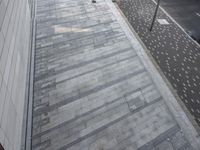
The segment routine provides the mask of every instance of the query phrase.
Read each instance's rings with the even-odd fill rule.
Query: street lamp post
[[[153,18],[151,25],[149,30],[152,31],[155,21],[157,14],[160,3],[160,0],[158,0],[155,12]]]

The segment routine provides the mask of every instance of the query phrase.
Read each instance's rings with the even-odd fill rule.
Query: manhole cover
[[[128,105],[128,107],[130,111],[134,111],[139,108],[145,105],[145,101],[141,91],[139,91],[134,93],[133,93],[129,95],[125,95],[125,100]]]

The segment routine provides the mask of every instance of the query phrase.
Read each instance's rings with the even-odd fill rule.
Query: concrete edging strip
[[[32,148],[32,130],[33,112],[33,99],[34,81],[34,72],[35,48],[35,42],[36,24],[36,5],[37,1],[34,0],[32,3],[32,12],[31,14],[32,20],[31,24],[32,22],[31,37],[32,35],[31,44],[30,62],[29,69],[29,80],[28,78],[29,85],[27,93],[28,104],[27,108],[26,127],[26,139],[24,147],[25,150],[31,150]]]

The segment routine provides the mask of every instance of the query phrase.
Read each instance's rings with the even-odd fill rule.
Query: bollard
[[[151,25],[149,31],[150,29],[150,33],[152,31],[155,21],[159,7],[160,3],[160,0],[158,0],[155,12],[153,18]]]

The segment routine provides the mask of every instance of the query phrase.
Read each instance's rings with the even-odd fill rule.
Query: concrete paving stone
[[[85,87],[86,89],[86,87],[91,88],[87,82],[79,82],[79,84],[77,86],[72,84],[77,82],[67,81],[69,82],[67,82],[69,86],[67,86],[67,88],[65,88],[65,85],[61,86],[60,84],[60,86],[62,90],[59,92],[66,91],[66,90],[67,89],[71,91],[69,94],[73,95],[73,93],[75,92],[76,96],[77,94],[77,92],[81,92],[80,95],[80,96],[83,95],[83,97],[86,93],[88,95],[94,91],[106,88],[107,87],[114,85],[114,84],[119,82],[122,81],[127,80],[127,79],[132,77],[133,76],[143,72],[143,70],[139,69],[141,70],[135,70],[138,72],[134,72],[120,78],[112,81],[108,81],[106,80],[104,84],[98,86],[94,86],[94,88],[92,89],[87,89],[89,90],[83,89],[84,91],[81,90],[81,85]],[[92,79],[87,78],[83,78],[83,77],[79,79],[84,79],[81,81],[90,80],[90,83],[97,82],[97,75],[99,74],[95,74],[96,76],[96,77]],[[112,77],[107,75],[107,78],[111,78]],[[72,90],[74,89],[71,89],[71,87],[75,89],[74,90],[77,90],[75,91]],[[54,95],[56,94],[56,90],[55,92],[53,91],[55,93]],[[105,77],[106,76],[102,77],[105,78]],[[90,84],[91,86],[93,85],[91,84]],[[73,92],[72,94],[71,92],[72,92]],[[66,95],[66,92],[65,93]]]
[[[105,26],[113,26],[111,25],[115,23],[113,22],[109,24],[97,24],[96,26],[88,27],[78,28],[66,27],[64,27],[68,25],[58,26],[54,26],[55,33],[54,34],[42,37],[40,37],[36,40],[38,41],[37,43],[38,47],[41,43],[45,42],[52,41],[55,43],[56,43],[60,40],[61,42],[64,38],[66,40],[70,40],[78,38],[84,37],[84,38],[93,34],[93,33],[97,34],[97,33],[109,31],[108,29],[104,29],[102,32],[102,27]],[[112,29],[115,30],[115,28]]]
[[[34,102],[32,147],[34,150],[41,149],[53,150],[57,149],[62,150],[66,149],[73,150],[92,150],[101,148],[110,150],[127,149],[137,149],[152,141],[159,141],[160,135],[164,135],[163,141],[167,141],[165,135],[169,135],[167,131],[177,125],[171,114],[166,107],[163,98],[153,82],[150,75],[132,46],[106,1],[102,0],[93,5],[90,0],[77,0],[73,1],[65,0],[55,0],[49,1],[41,0],[37,0],[37,19],[36,47]],[[134,108],[130,111],[129,107]],[[180,139],[180,143],[185,146],[182,142]],[[173,138],[177,140],[178,136]],[[152,145],[148,148],[154,148]]]
[[[114,51],[112,46],[106,46],[102,48],[97,49],[93,49],[92,51],[91,46],[87,46],[81,49],[86,53],[81,53],[83,52],[76,54],[78,55],[71,55],[71,56],[70,58],[69,56],[67,60],[64,61],[68,62],[68,59],[70,60],[73,59],[71,60],[77,59],[77,57],[83,58],[87,57],[91,59],[90,57],[92,56],[96,56],[104,54],[105,55],[107,53],[112,53],[110,52]],[[53,50],[49,49],[46,49],[49,51],[44,53],[46,54],[44,56],[39,55],[38,59],[47,58],[51,58],[48,62],[52,63],[58,59],[61,58],[65,58],[72,52],[70,51],[66,51],[66,50],[62,48],[63,49],[58,50],[52,49]],[[122,46],[116,47],[116,51],[121,49],[120,48]],[[124,49],[128,48],[128,46],[124,46]],[[57,57],[52,57],[54,54],[55,56],[55,53]],[[113,44],[113,46],[117,46],[117,44]],[[78,59],[76,63],[81,60]],[[57,53],[57,55],[56,52],[60,52],[62,53]],[[123,42],[122,43],[125,41],[122,41],[120,42],[119,43]],[[86,54],[89,53],[89,56]]]
[[[39,35],[43,33],[47,35],[53,35],[50,31],[49,33],[47,29],[50,29],[56,33],[68,33],[69,37],[70,36],[69,34],[70,32],[73,36],[73,33],[79,32],[80,34],[84,31],[89,31],[87,30],[82,30],[84,29],[91,28],[95,28],[99,26],[100,25],[109,25],[115,22],[113,21],[115,20],[108,20],[110,21],[104,20],[102,20],[101,23],[94,22],[95,18],[93,17],[81,18],[83,19],[78,20],[74,20],[74,17],[71,21],[67,19],[70,17],[64,17],[66,18],[61,18],[58,22],[57,19],[51,19],[51,20],[47,22],[43,23],[43,26],[40,25],[39,27],[41,28],[36,32],[40,34]],[[97,15],[99,16],[94,16],[96,17],[100,17],[106,14],[102,13],[101,13]],[[84,19],[92,20],[91,21],[90,23],[85,22]],[[78,27],[77,24],[80,24]],[[107,15],[109,15],[108,13]]]

